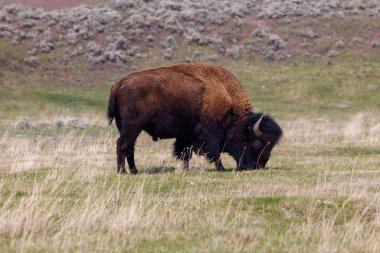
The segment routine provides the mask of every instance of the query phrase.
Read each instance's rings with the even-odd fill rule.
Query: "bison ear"
[[[256,137],[257,137],[261,136],[262,132],[260,130],[260,125],[264,116],[264,113],[254,125],[253,128],[253,132]]]

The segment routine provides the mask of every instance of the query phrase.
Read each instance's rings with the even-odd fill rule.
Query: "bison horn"
[[[260,118],[254,125],[253,127],[253,131],[256,136],[259,136],[263,133],[260,131],[260,127],[259,129],[262,120],[264,116],[264,113]]]

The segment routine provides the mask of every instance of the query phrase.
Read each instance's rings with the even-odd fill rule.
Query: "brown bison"
[[[138,173],[134,160],[134,148],[136,139],[142,130],[146,131],[154,140],[170,138],[176,138],[174,145],[174,155],[183,161],[185,170],[188,168],[193,151],[206,156],[209,160],[215,162],[217,171],[224,171],[220,156],[220,152],[226,152],[232,156],[237,163],[237,170],[264,168],[270,156],[271,151],[282,135],[282,131],[278,124],[270,117],[261,113],[254,113],[248,97],[233,74],[221,67],[205,63],[194,63],[192,64],[183,64],[131,73],[119,81],[111,87],[108,109],[108,117],[110,125],[114,117],[120,134],[117,144],[117,161],[118,173],[126,174],[125,159],[126,157],[131,173]]]

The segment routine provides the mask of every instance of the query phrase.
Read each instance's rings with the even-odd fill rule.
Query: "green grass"
[[[0,161],[0,252],[54,252],[59,251],[106,252],[375,252],[380,247],[379,206],[380,151],[379,146],[379,117],[380,61],[375,58],[343,54],[329,66],[322,60],[305,60],[297,57],[281,63],[269,63],[258,58],[234,62],[221,60],[220,64],[231,70],[239,79],[250,97],[255,109],[274,115],[285,131],[284,138],[274,151],[267,170],[234,172],[235,163],[227,154],[222,157],[228,171],[224,173],[216,173],[213,165],[198,157],[192,159],[190,172],[178,172],[179,163],[172,157],[172,141],[153,142],[145,133],[139,137],[136,147],[136,163],[141,173],[136,176],[120,176],[116,174],[115,155],[116,128],[107,124],[105,116],[109,91],[112,83],[128,73],[124,68],[92,69],[83,66],[83,58],[64,67],[45,54],[43,60],[52,65],[33,68],[23,66],[21,55],[8,45],[0,44],[0,59],[6,59],[4,68],[0,68]],[[55,119],[77,117],[90,125],[88,129],[55,128]],[[44,128],[20,129],[14,127],[16,119],[23,116],[31,117],[34,122],[44,121],[50,124]],[[153,62],[145,62],[139,66],[147,68],[160,65]]]
[[[64,91],[48,89],[49,88],[39,89],[33,90],[30,95],[30,100],[35,101],[39,101],[40,107],[44,104],[66,109],[75,112],[86,110],[96,112],[100,112],[106,108],[108,99],[107,96],[109,92],[108,87],[103,87],[99,88],[79,88],[65,89]]]
[[[259,174],[255,172],[218,174],[214,172],[182,174],[167,174],[131,176],[120,178],[113,173],[103,171],[102,176],[83,181],[80,171],[72,172],[47,169],[42,169],[30,174],[20,173],[16,177],[11,174],[3,174],[3,179],[14,183],[6,185],[3,191],[8,193],[1,196],[0,210],[21,210],[24,202],[33,204],[29,207],[34,220],[42,215],[46,217],[43,225],[34,225],[37,231],[43,231],[44,241],[40,241],[41,235],[25,227],[10,239],[4,227],[1,238],[3,250],[18,248],[10,243],[15,240],[25,244],[26,237],[35,243],[27,247],[33,251],[63,249],[53,241],[53,236],[59,238],[61,233],[66,233],[62,228],[67,221],[79,219],[67,236],[73,239],[64,249],[76,251],[82,249],[96,251],[104,247],[111,248],[118,252],[165,252],[172,251],[191,252],[205,249],[209,252],[229,252],[234,251],[253,252],[270,252],[302,248],[308,251],[315,251],[323,241],[323,228],[317,228],[327,222],[327,227],[333,229],[329,233],[332,238],[340,233],[344,234],[349,224],[368,224],[368,230],[376,217],[376,207],[368,200],[352,200],[345,195],[319,196],[294,196],[288,197],[277,191],[276,196],[243,194],[240,198],[234,192],[258,181],[269,188],[275,189],[275,185],[269,173]],[[125,213],[124,219],[130,215],[135,216],[136,226],[117,229],[108,223],[113,222],[126,223],[115,216]],[[310,234],[299,232],[305,224],[318,227]],[[284,173],[275,175],[275,181],[281,181],[289,176]],[[82,220],[80,212],[87,212],[89,216]],[[34,209],[37,203],[44,206],[44,210]],[[8,199],[13,199],[12,207],[4,202]],[[339,177],[335,176],[328,180],[335,183]],[[351,247],[344,243],[340,249],[347,249]],[[100,221],[95,223],[100,210]],[[137,208],[139,215],[130,210]],[[290,180],[289,185],[299,185]],[[307,172],[304,167],[303,172],[307,178]],[[91,207],[99,210],[91,212]],[[97,236],[102,236],[103,240],[99,240]],[[36,202],[30,202],[34,197]],[[15,219],[18,214],[12,214]]]
[[[18,86],[5,86],[2,91],[0,106],[2,118],[8,118],[16,116],[21,116],[28,115],[33,116],[43,113],[47,115],[52,115],[56,113],[65,112],[76,114],[82,112],[90,113],[90,112],[99,114],[106,112],[109,90],[111,84],[95,87],[82,88],[74,87],[65,87],[64,84],[54,84],[54,83],[39,85],[32,83],[22,88]]]
[[[331,65],[326,65],[323,60],[307,61],[295,59],[288,62],[271,64],[257,59],[249,64],[245,62],[232,63],[220,62],[226,68],[231,69],[241,82],[250,97],[255,109],[269,113],[277,117],[295,117],[303,115],[343,115],[364,110],[370,110],[379,106],[380,96],[380,75],[378,71],[380,67],[380,61],[375,58],[360,58],[350,55],[343,55]],[[28,70],[23,77],[17,76],[11,71],[3,71],[4,81],[0,98],[1,117],[5,119],[17,116],[30,115],[38,116],[42,112],[48,115],[53,115],[59,112],[73,113],[88,112],[99,114],[105,114],[110,87],[118,79],[128,73],[121,70],[115,69],[104,76],[101,72],[99,80],[93,77],[97,75],[97,70],[87,70],[83,72],[93,78],[85,80],[81,71],[71,69],[75,67],[70,67],[72,74],[69,79],[57,78],[52,75],[46,75],[40,76],[36,73]],[[78,83],[85,84],[84,87],[75,85],[75,78],[83,79]],[[74,85],[66,85],[73,82]]]
[[[378,116],[369,113],[330,120],[329,131],[324,131],[325,122],[308,117],[307,120],[289,120],[283,124],[286,135],[280,146],[276,148],[270,163],[271,169],[254,171],[217,173],[213,167],[200,158],[195,157],[191,164],[191,172],[177,173],[178,162],[171,156],[172,141],[153,142],[146,134],[139,137],[136,149],[136,162],[141,174],[121,176],[116,174],[114,149],[117,135],[110,127],[92,127],[82,130],[48,128],[23,130],[3,126],[0,132],[0,151],[2,158],[0,169],[0,251],[81,251],[154,252],[178,251],[183,252],[226,252],[355,251],[371,252],[378,247],[380,229],[376,223],[379,216],[378,185],[380,158],[378,132]],[[229,156],[223,156],[223,161],[230,170],[235,165]],[[368,128],[355,128],[349,131],[343,130],[350,125],[360,125],[364,120]]]
[[[317,115],[326,114],[330,116],[351,113],[366,109],[374,108],[379,106],[380,96],[380,92],[368,89],[368,85],[377,85],[375,90],[380,90],[379,77],[380,60],[376,59],[359,59],[353,56],[344,55],[331,65],[327,65],[322,61],[297,61],[284,64],[272,64],[266,63],[251,64],[241,73],[237,70],[235,72],[250,96],[252,102],[257,108],[275,115],[284,116]],[[278,108],[281,108],[280,113]]]

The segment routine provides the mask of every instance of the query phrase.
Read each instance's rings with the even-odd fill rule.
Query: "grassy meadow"
[[[284,129],[284,138],[274,151],[267,170],[232,172],[235,165],[232,159],[224,154],[223,159],[229,171],[220,174],[200,156],[192,160],[190,172],[181,172],[179,163],[171,155],[172,140],[154,142],[145,133],[139,137],[136,149],[136,163],[141,173],[137,176],[116,174],[115,142],[118,135],[116,127],[107,125],[105,114],[109,89],[113,82],[129,72],[121,68],[93,70],[81,67],[81,62],[65,66],[31,68],[15,64],[13,69],[0,69],[1,90],[0,105],[0,252],[241,252],[380,252],[380,246],[380,74],[379,59],[346,54],[330,64],[321,59],[314,60],[294,59],[281,63],[269,63],[258,59],[234,62],[219,62],[238,76],[256,109],[273,115]],[[77,118],[89,125],[87,129],[56,128],[55,121]],[[37,125],[23,130],[15,126],[22,117],[27,117]],[[17,50],[1,50],[5,59],[17,59]],[[145,68],[164,64],[151,62],[138,68]]]

